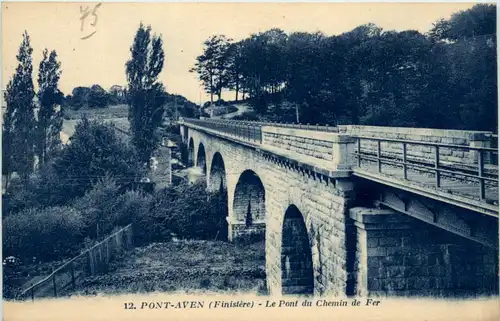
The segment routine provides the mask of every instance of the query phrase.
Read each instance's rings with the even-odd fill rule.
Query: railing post
[[[362,168],[361,167],[361,138],[358,137],[357,142],[357,149],[358,163],[358,167]]]
[[[435,147],[435,174],[436,184],[436,188],[440,188],[441,184],[440,183],[440,179],[439,162],[439,147],[437,144]]]
[[[377,140],[377,161],[378,171],[380,174],[382,170],[381,165],[381,141],[379,140]]]
[[[479,178],[480,194],[480,200],[484,200],[485,198],[485,181],[483,177],[484,175],[484,162],[483,151],[479,149],[478,151],[477,149],[478,155],[478,174]]]
[[[33,302],[34,300],[34,290],[33,283],[31,283],[31,298]]]
[[[403,154],[403,176],[406,181],[407,179],[407,147],[405,142],[402,143],[403,150],[402,148]]]

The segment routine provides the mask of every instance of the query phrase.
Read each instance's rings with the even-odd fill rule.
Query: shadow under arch
[[[284,217],[282,229],[281,264],[282,278],[282,291],[283,295],[312,295],[314,292],[314,284],[312,254],[307,230],[301,211],[294,205],[290,205],[286,211]]]
[[[203,174],[206,174],[207,170],[206,161],[206,154],[205,149],[203,143],[200,142],[198,149],[197,156],[197,163],[196,161],[197,167],[201,169]]]
[[[188,150],[188,158],[187,167],[193,167],[194,165],[194,141],[192,137],[189,139]]]
[[[260,240],[265,239],[265,218],[266,214],[265,201],[265,188],[259,176],[253,170],[245,170],[240,176],[236,185],[233,200],[233,215],[232,232],[233,238],[247,241]]]
[[[212,159],[210,171],[209,176],[209,185],[208,187],[210,191],[218,191],[225,190],[227,187],[226,175],[225,164],[221,154],[218,152],[216,152]]]
[[[217,234],[216,239],[220,240],[227,241],[228,237],[228,224],[227,220],[228,212],[228,198],[226,176],[225,165],[222,156],[218,151],[213,155],[210,171],[208,190],[216,201],[215,220],[216,227],[218,231]]]

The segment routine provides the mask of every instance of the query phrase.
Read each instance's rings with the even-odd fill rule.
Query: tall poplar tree
[[[5,95],[5,99],[7,107],[4,118],[3,139],[4,147],[3,154],[4,166],[7,166],[8,178],[14,171],[18,174],[26,186],[30,175],[33,171],[34,159],[34,132],[35,128],[34,107],[34,90],[32,76],[33,68],[31,55],[33,50],[30,44],[30,38],[26,31],[25,32],[17,56],[18,64],[15,74],[8,83]]]
[[[39,103],[36,132],[37,134],[35,138],[36,142],[35,147],[40,164],[45,163],[53,152],[57,151],[61,147],[60,133],[63,123],[62,114],[62,110],[57,111],[56,107],[61,104],[63,95],[58,88],[58,83],[61,75],[60,64],[57,60],[57,55],[55,51],[51,51],[50,56],[46,48],[43,52],[43,57],[39,67],[38,83],[39,89],[37,95]]]
[[[161,138],[157,135],[157,128],[161,125],[166,97],[163,84],[158,81],[158,77],[164,66],[164,52],[162,47],[163,43],[161,36],[152,35],[150,26],[146,27],[141,23],[136,33],[134,41],[130,49],[131,54],[131,58],[126,64],[126,72],[128,83],[129,119],[132,136],[132,141],[136,149],[138,155],[141,162],[149,165],[151,157]]]

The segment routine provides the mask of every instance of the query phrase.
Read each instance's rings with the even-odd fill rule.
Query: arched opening
[[[197,167],[201,169],[202,174],[204,174],[205,175],[207,171],[206,166],[206,156],[205,149],[203,143],[200,143],[198,148],[197,159]]]
[[[246,170],[241,175],[236,185],[233,203],[233,212],[234,218],[237,222],[233,229],[236,238],[241,238],[249,240],[260,240],[264,238],[265,234],[265,190],[262,182],[256,173],[250,170]]]
[[[209,181],[209,189],[216,202],[216,218],[215,222],[217,230],[217,239],[226,241],[228,237],[228,225],[227,221],[228,211],[228,198],[227,191],[226,174],[224,162],[222,156],[219,152],[216,152],[213,157],[211,165]]]
[[[210,173],[210,177],[209,190],[212,191],[217,191],[226,190],[227,183],[226,182],[226,174],[224,161],[221,154],[218,152],[216,152],[213,157],[211,165]]]
[[[298,208],[294,205],[290,205],[286,211],[283,223],[282,232],[281,266],[282,274],[282,294],[305,295],[313,295],[314,289],[312,255],[306,226],[302,215]]]
[[[193,167],[194,165],[194,142],[192,136],[189,141],[188,148],[188,160],[187,167]]]

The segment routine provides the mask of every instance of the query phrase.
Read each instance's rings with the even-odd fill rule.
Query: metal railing
[[[480,200],[485,200],[486,182],[491,182],[498,187],[498,167],[496,164],[493,169],[485,170],[485,156],[488,152],[490,157],[494,154],[498,155],[498,149],[485,147],[475,147],[459,145],[414,141],[358,136],[357,145],[355,156],[357,160],[357,166],[363,169],[362,160],[366,160],[376,162],[376,172],[382,173],[382,164],[388,164],[402,167],[402,178],[408,181],[408,169],[411,168],[421,171],[433,173],[434,179],[434,185],[436,189],[441,188],[443,177],[459,177],[471,179],[479,183],[478,192]],[[477,155],[477,163],[473,164],[460,163],[454,164],[443,164],[440,160],[440,148],[447,148],[459,150],[474,151]],[[409,159],[407,145],[427,146],[432,148],[434,157],[433,161],[427,161],[413,157]],[[382,147],[382,142],[400,144],[401,148],[401,154],[392,152],[383,154]],[[361,140],[376,141],[376,147],[375,151],[368,150],[362,151],[361,144]]]
[[[329,132],[338,132],[338,127],[304,124],[295,124],[272,122],[249,121],[214,119],[204,119],[182,118],[180,122],[194,125],[214,130],[223,133],[231,135],[256,144],[261,144],[262,140],[262,127],[267,126],[298,129],[318,131]]]
[[[262,134],[261,125],[256,124],[252,124],[249,122],[238,121],[220,120],[196,119],[183,119],[184,123],[190,124],[209,129],[232,136],[257,144],[260,144],[262,141]]]
[[[132,248],[132,225],[129,224],[90,248],[85,250],[77,256],[71,259],[56,269],[49,275],[40,281],[32,285],[20,293],[17,297],[18,301],[30,298],[33,300],[37,297],[56,297],[66,295],[76,290],[77,284],[87,276],[105,273],[107,271],[109,264],[116,256],[118,252]]]

